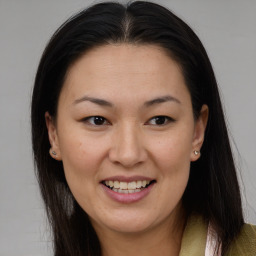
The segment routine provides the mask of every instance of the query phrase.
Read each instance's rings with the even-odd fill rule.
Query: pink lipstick
[[[131,203],[136,202],[142,199],[148,195],[155,184],[156,180],[147,177],[139,176],[128,177],[120,176],[113,176],[115,177],[110,177],[106,179],[101,182],[101,185],[107,195],[114,200],[121,203]]]

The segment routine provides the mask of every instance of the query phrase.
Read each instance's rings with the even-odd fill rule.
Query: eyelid
[[[148,125],[159,126],[163,126],[167,125],[176,121],[176,120],[169,116],[163,115],[158,115],[150,118],[145,124]],[[81,122],[86,123],[89,125],[93,126],[98,127],[106,125],[110,125],[111,124],[105,117],[98,115],[94,115],[96,116],[89,116],[82,119],[81,118]],[[157,118],[165,118],[165,120],[164,124],[150,124],[150,122]],[[94,119],[92,118],[101,118],[105,121],[104,122],[103,124],[94,124],[94,123],[89,121],[90,119]]]
[[[87,123],[92,126],[98,127],[106,125],[109,125],[110,123],[105,117],[97,115],[93,116],[89,116],[82,119],[81,122]],[[100,118],[104,119],[104,124],[99,125],[91,123],[91,122],[88,121],[93,118]],[[108,123],[105,123],[106,122]]]
[[[171,117],[164,115],[157,115],[159,116],[155,116],[149,119],[146,123],[146,125],[151,125],[149,124],[150,121],[159,117],[163,118],[167,118],[165,119],[168,121],[163,124],[150,124],[154,126],[164,126],[170,124],[168,123],[172,123],[176,121],[176,120]]]

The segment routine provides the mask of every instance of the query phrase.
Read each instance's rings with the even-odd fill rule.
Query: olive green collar
[[[191,216],[188,220],[183,236],[179,256],[205,256],[205,251],[207,238],[208,228],[208,223],[204,222],[202,217],[198,216]],[[242,227],[240,233],[232,243],[231,242],[228,252],[224,255],[229,256],[256,256],[256,226],[248,224],[244,224]]]
[[[204,222],[202,218],[197,216],[190,216],[188,220],[187,224],[185,228],[182,240],[181,248],[179,256],[205,256],[205,249],[206,245],[207,233],[208,225]]]

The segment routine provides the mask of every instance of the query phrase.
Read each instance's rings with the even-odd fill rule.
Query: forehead
[[[82,72],[93,73],[100,71],[104,74],[104,71],[109,73],[110,69],[114,73],[119,73],[127,71],[135,73],[148,72],[153,74],[160,70],[164,71],[171,64],[179,70],[179,64],[172,59],[163,48],[153,45],[144,45],[126,44],[121,44],[104,45],[94,48],[90,50],[80,57],[68,70],[67,75],[67,79],[74,73]]]
[[[115,44],[111,45],[106,45],[95,48],[87,52],[76,61],[69,69],[62,90],[62,94],[68,95],[72,98],[81,97],[82,94],[96,94],[103,97],[116,96],[122,96],[126,97],[130,94],[142,94],[146,96],[147,94],[168,93],[171,89],[174,94],[178,94],[183,90],[187,90],[179,64],[175,61],[161,47],[151,45]]]

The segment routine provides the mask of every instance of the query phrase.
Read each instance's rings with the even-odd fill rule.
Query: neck
[[[157,255],[168,256],[178,256],[181,246],[181,242],[183,233],[185,226],[185,214],[179,214],[179,216],[175,216],[159,224],[155,227],[138,233],[123,233],[111,230],[104,230],[100,229],[100,232],[97,232],[97,227],[94,226],[99,238],[101,244],[103,256],[132,256],[136,255],[145,256]]]

